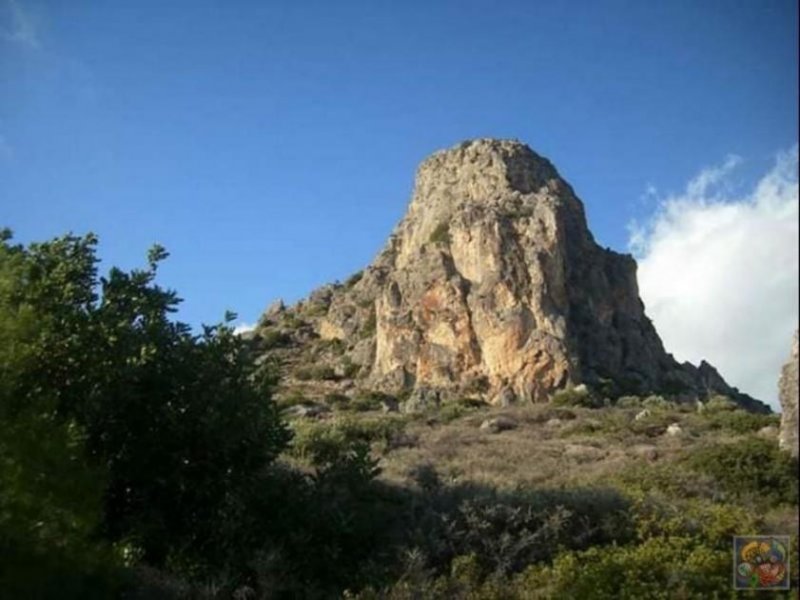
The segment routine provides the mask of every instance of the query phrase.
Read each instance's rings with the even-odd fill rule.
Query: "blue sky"
[[[129,267],[143,264],[147,247],[158,241],[171,252],[161,280],[186,298],[180,317],[193,324],[218,321],[227,308],[251,323],[276,296],[295,301],[320,284],[344,277],[368,264],[406,208],[417,164],[429,153],[471,137],[514,137],[551,159],[584,201],[592,230],[600,243],[627,252],[632,220],[645,224],[657,214],[660,201],[680,192],[694,176],[734,155],[742,158],[726,185],[745,194],[774,166],[776,153],[794,148],[798,126],[797,2],[793,0],[553,1],[430,1],[117,2],[0,0],[0,219],[25,243],[70,231],[99,233],[104,262]]]

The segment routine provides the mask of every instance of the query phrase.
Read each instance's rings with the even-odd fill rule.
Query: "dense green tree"
[[[238,515],[259,477],[290,438],[269,398],[269,377],[256,371],[243,342],[225,325],[205,327],[200,335],[170,318],[180,301],[175,292],[155,284],[158,263],[168,254],[158,245],[149,252],[147,268],[128,272],[112,268],[106,277],[98,277],[95,236],[68,236],[26,247],[10,244],[10,234],[4,231],[0,248],[0,359],[0,415],[2,419],[0,472],[0,543],[9,544],[24,537],[32,550],[44,548],[54,536],[63,544],[85,542],[98,532],[131,560],[140,557],[149,564],[189,571],[218,568],[230,560]]]

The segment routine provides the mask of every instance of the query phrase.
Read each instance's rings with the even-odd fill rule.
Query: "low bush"
[[[627,396],[622,396],[617,399],[615,405],[620,408],[638,408],[642,406],[642,398],[638,396],[626,395]]]
[[[646,397],[642,400],[641,405],[645,408],[653,410],[666,410],[675,408],[675,404],[669,401],[662,396],[658,395],[651,395]]]
[[[358,412],[364,412],[381,409],[384,401],[389,401],[393,399],[390,395],[376,391],[358,393],[350,404],[350,408]]]
[[[437,226],[430,235],[429,242],[435,244],[447,244],[450,242],[449,223],[445,222],[438,224]]]
[[[594,393],[585,385],[582,384],[577,386],[568,388],[555,392],[552,398],[552,404],[559,406],[572,406],[588,408],[600,408],[604,406],[604,400]]]
[[[309,399],[300,392],[294,391],[286,395],[275,399],[278,409],[286,409],[295,406],[309,403]]]
[[[750,437],[734,443],[713,445],[696,451],[685,461],[688,466],[698,472],[713,477],[731,497],[749,499],[759,503],[782,503],[798,504],[798,481],[797,477],[798,461],[780,450],[773,441]]]
[[[720,395],[716,395],[711,397],[708,401],[699,404],[699,412],[707,414],[737,410],[738,405],[728,397]]]
[[[731,550],[714,550],[691,538],[673,537],[659,538],[646,539],[642,544],[627,546],[595,547],[584,551],[561,553],[550,566],[532,566],[514,582],[518,598],[591,598],[599,600],[608,600],[645,598],[658,600],[685,599],[703,599],[717,597],[720,590],[728,590],[731,585]]]
[[[708,427],[711,430],[723,430],[738,434],[744,434],[756,432],[762,428],[770,425],[778,426],[780,422],[778,415],[769,415],[753,413],[740,409],[733,410],[725,410],[713,412],[706,412],[699,415],[700,419],[700,425]]]
[[[341,410],[346,410],[350,402],[350,398],[346,395],[334,392],[325,395],[324,399],[324,403],[332,408],[335,408]]]
[[[291,447],[291,454],[312,464],[319,464],[329,457],[338,455],[346,448],[356,442],[371,444],[376,443],[382,444],[384,448],[391,444],[393,438],[401,433],[405,427],[405,420],[401,417],[386,416],[369,419],[346,416],[323,422],[307,421],[295,424],[295,435]]]
[[[358,271],[345,280],[344,287],[348,289],[356,285],[363,277],[363,271]]]
[[[376,314],[373,309],[369,314],[366,320],[363,324],[360,330],[359,334],[362,339],[367,338],[375,334],[377,326],[377,321]]]
[[[301,366],[295,369],[294,374],[295,378],[302,381],[315,380],[334,380],[338,379],[332,366],[326,365],[311,365],[309,366]]]
[[[286,333],[274,328],[268,328],[260,330],[260,336],[262,348],[266,350],[283,347],[287,346],[291,341],[291,337]]]

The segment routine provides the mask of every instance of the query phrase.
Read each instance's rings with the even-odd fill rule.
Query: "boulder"
[[[759,437],[769,439],[776,439],[779,435],[779,428],[771,425],[760,428],[756,435]]]
[[[497,433],[516,428],[517,424],[515,420],[507,416],[497,416],[485,420],[480,424],[480,430],[492,433]]]
[[[304,403],[288,407],[284,413],[292,417],[318,418],[330,412],[332,410],[327,406],[322,404],[312,403]]]
[[[673,437],[682,435],[684,432],[683,428],[677,423],[671,423],[666,429],[666,435],[673,436]]]

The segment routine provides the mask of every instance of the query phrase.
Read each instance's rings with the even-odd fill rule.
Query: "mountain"
[[[499,404],[546,401],[558,390],[583,385],[601,395],[663,393],[688,400],[723,393],[750,410],[770,412],[767,406],[729,386],[710,364],[678,363],[664,348],[638,294],[635,259],[599,246],[589,231],[582,203],[550,162],[516,140],[477,139],[431,155],[418,168],[413,195],[407,211],[372,264],[343,284],[325,285],[294,306],[274,305],[262,318],[254,336],[264,354],[282,363],[287,387],[302,380],[323,379],[332,391],[377,390],[409,399],[409,407],[467,396]]]

